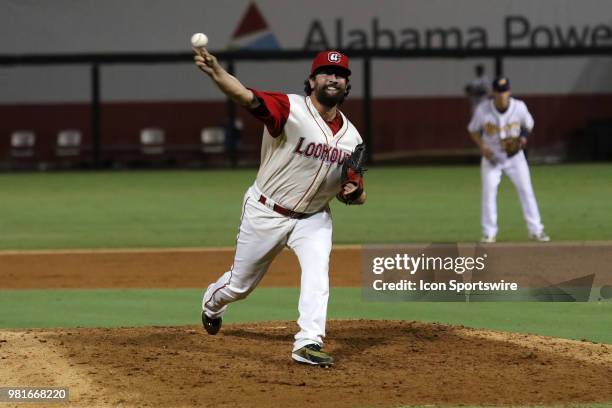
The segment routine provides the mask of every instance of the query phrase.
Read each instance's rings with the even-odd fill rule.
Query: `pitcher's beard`
[[[320,88],[315,90],[315,96],[320,104],[327,107],[331,108],[337,105],[341,105],[345,98],[345,94],[344,90],[340,89],[335,95],[331,95],[325,92],[325,88]]]

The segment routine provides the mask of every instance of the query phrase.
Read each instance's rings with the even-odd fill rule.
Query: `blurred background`
[[[262,126],[246,112],[232,105],[192,63],[189,39],[193,32],[204,32],[210,37],[209,47],[245,85],[258,89],[302,94],[311,59],[321,48],[343,49],[351,58],[352,92],[343,108],[371,147],[371,163],[476,163],[479,157],[466,132],[474,98],[487,96],[477,86],[489,83],[498,74],[510,77],[514,96],[525,100],[537,123],[528,151],[531,163],[612,160],[612,3],[605,0],[540,0],[534,3],[520,0],[416,0],[287,2],[278,0],[237,0],[226,3],[204,0],[110,0],[102,2],[90,0],[23,1],[0,0],[0,168],[6,171],[29,169],[254,167],[258,164]]]

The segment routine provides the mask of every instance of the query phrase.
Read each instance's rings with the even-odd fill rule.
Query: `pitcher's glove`
[[[365,145],[362,143],[355,147],[355,149],[351,155],[347,158],[343,164],[341,176],[341,186],[343,187],[349,183],[353,184],[358,188],[350,194],[345,195],[342,190],[336,196],[338,200],[348,205],[360,198],[364,190],[363,173],[367,170],[364,166],[366,155],[366,150]]]
[[[508,157],[511,157],[517,154],[522,148],[524,143],[521,137],[509,137],[501,140],[503,149],[506,152]]]

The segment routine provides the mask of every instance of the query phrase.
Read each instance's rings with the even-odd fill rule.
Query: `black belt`
[[[276,204],[274,204],[272,209],[276,212],[284,216],[295,219],[300,219],[305,217],[309,214],[304,213],[296,212],[283,207]],[[265,205],[268,200],[264,195],[260,195],[259,199],[258,201],[263,204]]]

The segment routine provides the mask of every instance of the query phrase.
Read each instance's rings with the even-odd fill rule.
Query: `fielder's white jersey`
[[[314,213],[326,208],[330,200],[334,198],[341,188],[341,174],[342,164],[362,140],[361,136],[354,126],[341,112],[343,123],[339,131],[334,135],[329,127],[311,102],[310,97],[292,94],[288,95],[290,105],[290,113],[281,134],[277,138],[272,137],[268,129],[264,126],[261,154],[261,162],[256,181],[256,185],[262,194],[279,205],[296,212]]]
[[[530,132],[534,126],[534,120],[527,108],[526,104],[522,101],[514,98],[510,98],[508,109],[502,114],[495,108],[493,100],[488,100],[479,104],[475,111],[467,128],[470,133],[480,133],[483,141],[485,145],[492,149],[496,158],[506,158],[507,156],[502,147],[501,143],[501,139],[520,136],[523,128]]]

